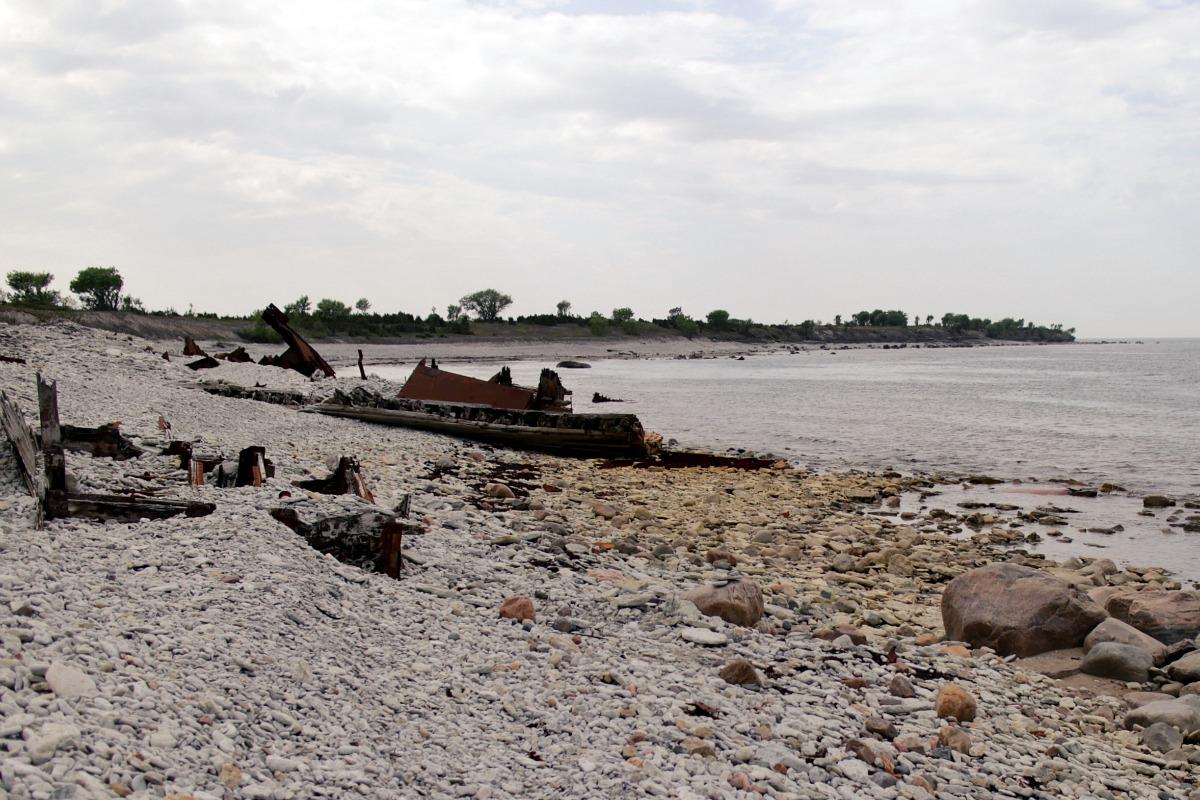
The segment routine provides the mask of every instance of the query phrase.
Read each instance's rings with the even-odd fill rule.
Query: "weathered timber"
[[[261,359],[260,364],[292,369],[308,377],[317,372],[331,378],[336,376],[335,371],[288,323],[288,317],[272,303],[263,312],[262,319],[277,332],[289,347],[282,355]]]
[[[62,443],[62,436],[57,399],[57,382],[49,382],[38,372],[37,383],[45,480],[43,486],[43,509],[46,518],[51,519],[69,515],[66,497],[67,490],[65,453]]]
[[[25,359],[17,357],[13,357],[2,355],[0,355],[0,362],[7,363],[21,364],[23,365],[27,363]]]
[[[37,446],[34,434],[19,407],[4,393],[0,391],[0,422],[13,449],[22,479],[31,496],[40,499],[42,492],[42,481],[38,471],[36,458]]]
[[[207,353],[201,348],[189,334],[184,337],[184,344],[183,355],[191,357],[198,356],[207,356]]]
[[[193,370],[209,369],[218,367],[221,363],[210,356],[205,356],[195,361],[191,362],[184,365]]]
[[[118,495],[107,495],[84,493],[67,493],[65,497],[66,516],[111,520],[135,521],[142,518],[168,518],[182,514],[188,517],[206,516],[215,510],[215,504],[182,500],[167,500]]]
[[[87,453],[95,457],[104,457],[116,460],[127,460],[139,457],[144,452],[121,434],[118,423],[110,423],[95,428],[66,425],[61,426],[63,447],[69,451]]]
[[[261,486],[266,479],[274,476],[274,464],[269,460],[265,458],[265,448],[261,446],[251,446],[242,450],[239,454],[235,483],[236,487],[249,486]]]
[[[403,535],[420,532],[421,525],[398,519],[392,513],[373,507],[332,516],[320,516],[310,519],[302,518],[295,507],[288,506],[270,510],[271,516],[305,539],[315,550],[332,555],[339,560],[367,570],[378,571],[397,578],[402,568]]]
[[[357,360],[357,364],[361,380],[367,380],[367,376],[365,370],[363,360],[363,352],[360,348],[357,352],[358,359]]]
[[[285,389],[271,389],[263,387],[245,387],[224,383],[207,383],[201,386],[202,390],[210,394],[237,399],[246,399],[278,405],[298,407],[309,402],[309,397],[304,391]]]
[[[584,414],[503,408],[467,403],[432,402],[403,398],[386,398],[359,387],[348,393],[337,389],[327,402],[301,410],[380,423],[440,432],[517,448],[542,450],[576,457],[646,457],[651,451],[655,435],[645,433],[638,418],[631,414]]]
[[[507,366],[503,366],[496,374],[489,379],[489,383],[494,383],[505,386],[514,386],[510,368]]]
[[[252,363],[253,360],[244,347],[240,346],[229,352],[216,354],[215,358],[233,363]]]
[[[63,431],[59,418],[56,383],[47,381],[39,372],[37,376],[41,438],[45,475],[42,491],[41,507],[46,519],[81,517],[106,520],[133,521],[144,518],[164,518],[184,514],[191,517],[205,516],[215,510],[215,504],[190,501],[154,499],[129,495],[109,495],[68,491]]]
[[[355,495],[369,502],[374,503],[374,497],[361,473],[361,468],[357,460],[350,456],[342,456],[333,474],[326,478],[301,481],[296,481],[293,485],[308,490],[326,494],[350,494]]]

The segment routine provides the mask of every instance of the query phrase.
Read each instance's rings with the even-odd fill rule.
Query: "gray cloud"
[[[87,263],[116,263],[148,303],[241,312],[268,301],[280,275],[314,296],[371,296],[375,307],[425,311],[489,283],[516,295],[518,312],[544,311],[568,291],[579,308],[630,305],[648,317],[680,303],[697,314],[717,305],[757,319],[824,317],[881,304],[933,314],[952,309],[1066,322],[1094,334],[1197,334],[1191,310],[1160,298],[1196,296],[1200,283],[1190,258],[1200,243],[1190,218],[1200,187],[1196,128],[1200,8],[1193,4],[1125,2],[844,3],[831,1],[620,3],[542,2],[265,3],[249,11],[239,2],[80,1],[12,4],[0,10],[0,211],[3,266],[49,268],[65,280]]]

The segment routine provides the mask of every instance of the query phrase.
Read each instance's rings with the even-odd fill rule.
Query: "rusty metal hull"
[[[602,423],[591,428],[562,426],[558,427],[515,424],[483,419],[469,419],[441,412],[446,408],[427,403],[424,410],[413,410],[327,403],[304,409],[313,412],[387,425],[400,426],[452,435],[519,449],[528,449],[578,457],[641,457],[647,453],[641,424],[631,415],[559,415]],[[552,412],[528,412],[548,415]]]

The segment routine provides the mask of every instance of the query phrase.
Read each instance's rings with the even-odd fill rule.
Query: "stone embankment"
[[[930,489],[929,481],[895,475],[817,474],[793,470],[637,469],[487,449],[436,435],[358,423],[198,391],[196,376],[143,341],[76,326],[0,328],[0,352],[28,363],[0,363],[0,385],[32,418],[35,369],[58,380],[63,421],[90,426],[116,420],[146,455],[122,462],[69,454],[71,480],[89,491],[133,489],[215,502],[211,516],[108,524],[70,519],[34,529],[33,509],[7,452],[0,458],[0,798],[121,797],[228,798],[376,797],[575,798],[651,796],[688,798],[1197,797],[1197,748],[1186,739],[1200,726],[1191,609],[1166,571],[1081,559],[1057,564],[1004,549],[1002,531],[963,536],[945,513],[895,511],[902,493]],[[355,455],[379,505],[390,509],[410,494],[412,515],[426,530],[405,543],[406,569],[399,581],[318,553],[268,513],[285,502],[337,511],[367,501],[307,492],[293,483],[325,476],[341,455]],[[276,473],[260,487],[189,489],[177,458],[161,455],[169,436],[188,440],[208,456],[233,458],[247,445],[264,446]],[[1028,600],[987,592],[999,620],[1012,609],[1027,632],[992,640],[948,586],[981,579],[1038,586]],[[249,364],[225,364],[207,374],[247,386],[328,389],[360,383],[341,379],[315,386],[290,373]],[[1080,672],[1084,647],[1102,672],[1119,671],[1120,682]]]

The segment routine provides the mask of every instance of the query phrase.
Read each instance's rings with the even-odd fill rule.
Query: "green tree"
[[[123,311],[137,313],[145,313],[145,309],[144,305],[140,299],[125,294],[121,299],[121,308]]]
[[[12,290],[12,302],[39,305],[56,305],[59,300],[58,291],[47,289],[54,276],[48,272],[12,271],[7,274],[6,280],[8,285]]]
[[[834,323],[835,327],[841,327],[842,323],[842,316],[839,314],[835,315]]]
[[[685,315],[681,315],[675,319],[675,326],[677,330],[689,339],[694,338],[699,332],[699,326],[693,319]]]
[[[556,304],[557,316],[561,318],[569,317],[572,304],[566,299],[560,301]]]
[[[588,320],[589,325],[589,329],[592,335],[597,336],[603,336],[607,335],[609,328],[609,320],[597,311],[595,311],[590,316]]]
[[[725,329],[729,325],[730,315],[728,311],[721,309],[716,309],[708,313],[706,318],[709,326],[717,330]]]
[[[364,297],[356,301],[355,308],[362,314],[366,314],[371,306],[370,301]]]
[[[461,319],[465,319],[461,305],[453,304],[449,304],[447,307],[447,320],[452,323],[456,322]]]
[[[284,311],[289,317],[296,318],[301,318],[307,316],[311,310],[311,303],[308,295],[302,295],[297,300],[292,303],[285,305]]]
[[[461,306],[466,310],[473,311],[479,320],[491,322],[497,320],[503,310],[512,304],[513,300],[510,296],[489,288],[463,297],[460,301]]]
[[[79,296],[82,303],[86,308],[101,310],[117,310],[124,281],[115,267],[89,267],[80,271],[69,285],[70,290]]]
[[[627,307],[613,309],[611,320],[619,325],[631,320],[634,318],[634,313],[632,309]]]
[[[312,315],[314,318],[324,322],[332,334],[336,326],[352,317],[352,309],[347,305],[339,301],[327,298],[319,301]]]

